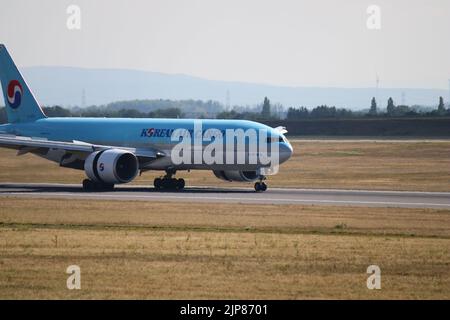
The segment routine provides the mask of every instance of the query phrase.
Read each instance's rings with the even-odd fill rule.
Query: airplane
[[[131,182],[137,175],[150,170],[164,171],[165,175],[154,179],[154,187],[158,190],[182,190],[186,186],[183,178],[173,178],[177,171],[194,170],[211,170],[217,178],[227,181],[248,182],[254,183],[255,192],[267,191],[266,176],[277,172],[279,164],[283,163],[291,157],[293,150],[291,145],[285,136],[286,131],[284,127],[273,128],[257,122],[242,120],[197,119],[109,118],[47,117],[44,113],[4,45],[0,43],[0,79],[5,102],[8,123],[0,126],[0,147],[18,150],[17,155],[31,153],[57,163],[62,167],[85,171],[87,177],[82,183],[83,191],[98,191],[113,190],[115,185]],[[267,155],[277,156],[277,164],[250,161],[252,154],[261,155],[259,148],[255,153],[252,147],[254,143],[245,135],[243,152],[235,146],[227,148],[233,139],[226,137],[222,156],[234,159],[241,155],[245,161],[217,161],[212,163],[204,160],[180,163],[173,160],[173,152],[184,136],[179,136],[177,141],[172,138],[173,131],[181,132],[187,137],[195,133],[196,126],[200,126],[202,135],[212,129],[224,133],[231,130],[245,132],[252,130],[267,133],[267,140],[263,142],[263,136],[257,136],[257,143],[261,146],[268,145]],[[206,151],[207,145],[202,139],[200,144],[184,151],[189,159],[195,158],[198,152]],[[211,135],[210,140],[214,141],[220,136]]]

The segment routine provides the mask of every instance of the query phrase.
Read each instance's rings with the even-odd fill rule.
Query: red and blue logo
[[[11,80],[8,85],[7,92],[7,99],[10,107],[14,109],[18,108],[20,106],[22,98],[23,92],[23,90],[21,84],[16,80]]]

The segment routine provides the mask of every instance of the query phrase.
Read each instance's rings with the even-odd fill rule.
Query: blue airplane
[[[96,118],[49,118],[45,115],[9,54],[5,46],[0,43],[0,79],[5,102],[8,123],[0,126],[0,147],[10,148],[18,150],[17,155],[31,153],[57,163],[62,167],[84,170],[87,176],[82,185],[84,190],[89,191],[112,190],[114,185],[131,182],[137,175],[150,170],[162,170],[166,174],[154,180],[154,189],[180,190],[185,187],[184,179],[174,178],[175,172],[183,170],[211,170],[217,178],[228,181],[255,182],[254,187],[257,192],[266,190],[267,186],[264,181],[267,175],[277,173],[278,165],[286,161],[291,157],[293,150],[285,135],[286,131],[284,127],[272,128],[256,122],[240,120],[156,119]],[[268,135],[262,142],[264,136],[258,135],[256,142],[249,136],[243,136],[243,150],[236,147],[234,137],[229,137],[225,134],[230,130],[236,132],[264,132]],[[223,146],[210,154],[219,155],[219,161],[206,161],[202,156],[202,152],[206,152],[208,145],[206,140],[219,142],[217,133],[222,134]],[[183,140],[190,137],[195,143],[179,153],[189,161],[174,161],[173,153]],[[276,156],[276,164],[263,162],[258,158],[265,152],[266,156]],[[216,132],[205,140],[206,132]],[[173,138],[174,131],[180,134],[177,139]],[[240,155],[244,161],[235,161]],[[200,132],[200,144],[196,136]],[[266,149],[262,148],[264,143],[268,144]],[[251,161],[253,155],[258,161]],[[252,148],[257,144],[258,149]],[[200,154],[200,161],[196,157]]]

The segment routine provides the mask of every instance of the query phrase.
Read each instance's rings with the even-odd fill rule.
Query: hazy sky
[[[381,87],[404,87],[447,88],[450,75],[450,0],[270,0],[122,0],[69,0],[0,0],[0,41],[6,44],[19,66],[53,65],[104,68],[126,68],[173,73],[182,73],[210,79],[265,83],[281,85],[309,86],[373,87],[378,73]],[[371,3],[381,7],[381,30],[369,30],[365,24],[369,16],[365,11]],[[66,25],[68,17],[66,10],[73,3],[81,8],[81,30],[69,30]]]

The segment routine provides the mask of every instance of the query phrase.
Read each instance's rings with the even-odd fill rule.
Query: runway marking
[[[288,188],[290,187],[282,188],[270,187],[269,191],[283,191],[306,192],[320,192],[345,193],[349,192],[356,193],[381,194],[409,195],[425,195],[448,196],[450,199],[450,192],[436,191],[419,191],[397,190],[373,190],[351,189],[341,189],[319,188],[313,188],[309,189],[305,188]],[[26,186],[41,187],[81,187],[80,184],[49,183],[26,183]],[[120,185],[119,189],[115,189],[120,193],[120,189],[150,189],[151,187],[144,185]],[[0,187],[9,186],[19,188],[23,188],[24,184],[23,183],[7,182],[0,183]],[[250,188],[240,187],[224,187],[219,190],[246,191],[252,190]],[[215,187],[209,186],[199,186],[189,185],[189,188],[194,189],[210,189]]]
[[[450,192],[446,192],[424,191],[410,191],[388,190],[370,190],[348,189],[313,189],[291,188],[270,188],[270,190],[275,190],[284,191],[282,190],[291,191],[316,192],[325,192],[344,193],[348,192],[357,193],[380,194],[385,194],[406,195],[429,195],[446,196],[450,196]]]
[[[205,186],[192,186],[183,192],[156,192],[148,186],[138,185],[120,186],[112,192],[106,192],[90,193],[82,192],[79,184],[31,183],[27,184],[11,183],[0,183],[0,197],[58,198],[96,200],[146,201],[175,201],[225,203],[280,204],[300,204],[323,205],[381,207],[431,208],[444,209],[450,209],[450,192],[395,191],[342,189],[307,189],[285,188],[272,188],[266,193],[256,193],[247,188],[232,187],[228,188],[213,188]]]
[[[32,193],[32,194],[25,192],[14,192],[12,193],[4,194],[1,196],[12,196],[16,195],[23,196],[27,196],[62,197],[95,198],[99,199],[104,198],[111,198],[115,200],[121,200],[125,201],[130,198],[137,199],[157,199],[161,201],[165,199],[203,200],[221,200],[245,202],[247,201],[260,202],[265,202],[265,199],[251,198],[243,199],[245,198],[231,197],[217,197],[199,196],[191,197],[187,196],[163,195],[127,195],[122,199],[119,194],[114,195],[108,194],[83,194],[61,193]],[[276,198],[271,198],[266,201],[277,202],[293,202],[315,204],[313,203],[334,204],[358,204],[362,205],[407,206],[426,206],[450,208],[450,204],[429,203],[419,202],[396,202],[374,201],[339,200],[290,199]]]

